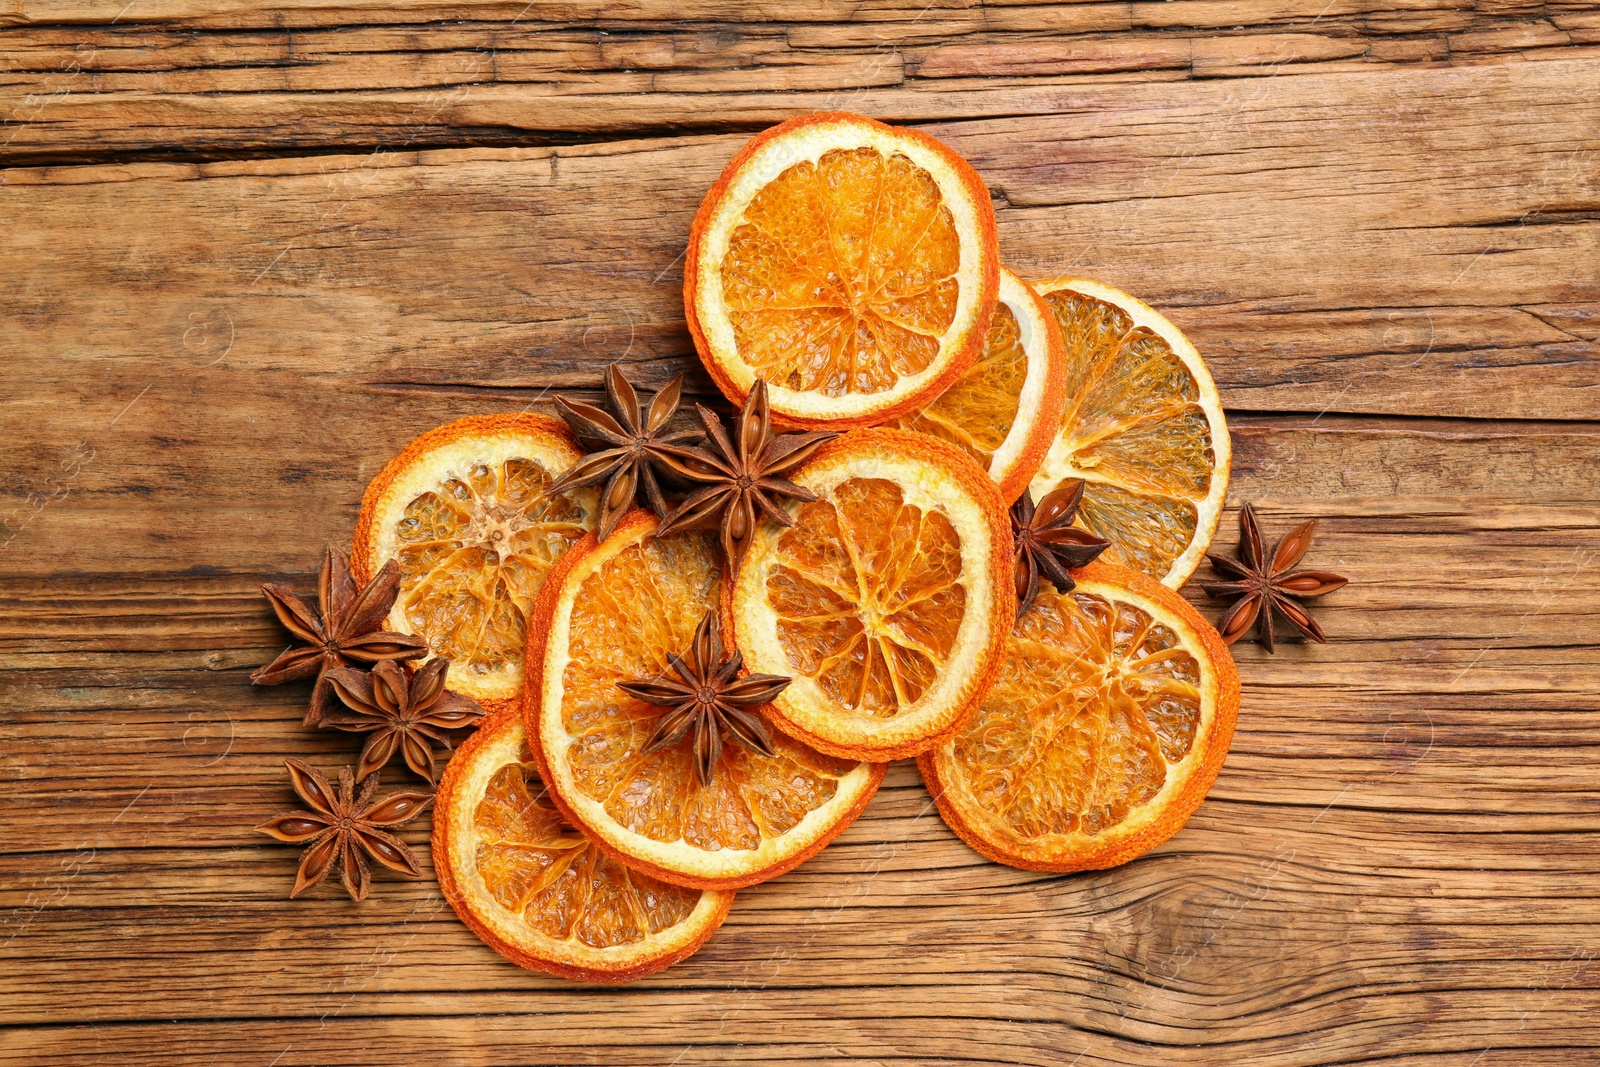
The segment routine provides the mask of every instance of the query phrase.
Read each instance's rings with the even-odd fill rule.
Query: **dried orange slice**
[[[1076,523],[1113,542],[1101,559],[1152,575],[1170,588],[1180,588],[1198,566],[1215,531],[1229,482],[1231,445],[1218,392],[1209,372],[1191,343],[1171,322],[1136,298],[1105,285],[1083,279],[1065,278],[1035,284],[1062,330],[1066,350],[1068,402],[1055,439],[1030,486],[1038,500],[1066,479],[1081,478],[1086,484]]]
[[[564,423],[540,415],[523,413],[463,418],[437,428],[414,440],[376,476],[364,495],[354,540],[351,566],[362,582],[392,558],[401,568],[400,592],[388,620],[388,629],[424,637],[431,653],[451,660],[448,686],[492,709],[514,706],[522,686],[527,614],[551,565],[569,546],[597,524],[598,504],[593,489],[550,496],[544,490],[580,456]]]
[[[783,424],[825,429],[868,424],[915,410],[949,386],[981,352],[996,301],[998,256],[993,210],[983,181],[961,157],[928,135],[840,112],[801,116],[759,134],[734,157],[704,200],[692,226],[685,268],[685,313],[697,347],[714,380],[733,402],[741,404],[757,377],[768,380],[774,418]]]
[[[975,850],[998,862],[1033,870],[1064,871],[1104,868],[1124,863],[1166,840],[1181,828],[1209,791],[1226,756],[1237,717],[1240,689],[1233,660],[1218,634],[1181,596],[1145,576],[1119,567],[1096,563],[1075,574],[1076,588],[1066,595],[1047,588],[1017,621],[999,678],[969,722],[948,742],[919,758],[919,767],[946,823]]]
[[[555,567],[533,614],[524,715],[536,733],[541,767],[558,805],[597,845],[628,865],[671,882],[700,888],[737,889],[788,871],[821,849],[856,818],[882,782],[883,766],[829,757],[779,733],[772,737],[776,754],[768,756],[728,742],[704,786],[696,774],[692,735],[654,753],[644,750],[665,709],[636,700],[616,683],[660,678],[670,673],[669,656],[684,654],[708,609],[719,606],[723,563],[714,538],[706,533],[656,537],[657,518],[642,510],[633,512],[598,546],[588,537]]]
[[[885,424],[929,434],[958,445],[989,471],[1007,504],[1019,497],[1037,471],[1058,430],[1066,401],[1066,361],[1061,332],[1056,326],[1051,311],[1029,285],[1002,266],[998,301],[982,355],[951,387],[919,411]]]
[[[520,966],[578,980],[619,983],[655,973],[693,953],[723,923],[734,894],[684,889],[629,869],[595,848],[582,833],[566,823],[543,786],[518,712],[498,713],[462,745],[447,767],[436,796],[432,848],[440,889],[464,923],[493,949]]]
[[[1011,533],[1004,507],[989,477],[961,449],[924,435],[885,427],[855,431],[829,443],[791,477],[820,499],[786,505],[794,526],[763,525],[753,537],[730,597],[736,640],[751,672],[794,676],[794,681],[770,705],[776,726],[818,748],[844,757],[886,760],[922,752],[962,723],[996,674],[1016,610],[1011,583]]]

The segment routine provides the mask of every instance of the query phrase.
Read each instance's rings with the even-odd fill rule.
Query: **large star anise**
[[[430,805],[434,796],[421,792],[397,792],[375,801],[378,778],[369,778],[357,794],[352,770],[341,768],[337,793],[327,780],[302,761],[285,759],[293,788],[312,810],[289,812],[255,828],[287,844],[310,844],[301,858],[291,899],[324,881],[338,864],[343,884],[353,900],[360,901],[367,896],[370,877],[369,855],[388,867],[414,877],[421,876],[414,855],[402,841],[384,830],[402,826]]]
[[[686,658],[669,654],[669,662],[677,678],[665,675],[649,680],[617,683],[618,687],[643,702],[673,709],[661,717],[642,751],[649,754],[680,742],[692,729],[697,777],[703,786],[709,786],[722,750],[722,733],[744,748],[769,756],[776,753],[762,715],[742,708],[771,702],[790,682],[791,678],[761,674],[736,677],[742,665],[742,654],[736,650],[725,658],[716,608],[708,611],[696,629]]]
[[[369,733],[356,771],[360,782],[389,762],[398,748],[410,770],[435,785],[433,741],[451,748],[449,732],[477,724],[485,713],[475,701],[445,689],[449,660],[437,657],[423,666],[409,680],[400,665],[391,662],[379,663],[370,673],[346,668],[330,672],[328,678],[345,707],[329,710],[321,725],[345,731]]]
[[[1014,579],[1019,615],[1027,611],[1037,595],[1041,575],[1053,583],[1060,593],[1070,592],[1076,585],[1068,570],[1085,566],[1109,547],[1110,541],[1072,525],[1084,491],[1084,482],[1077,478],[1060,484],[1035,505],[1030,491],[1025,490],[1010,511],[1014,545]]]
[[[422,637],[379,630],[397,596],[400,574],[397,562],[390,560],[366,586],[358,590],[351,576],[347,556],[329,546],[321,571],[316,611],[288,587],[269,582],[260,587],[283,626],[307,646],[289,648],[270,663],[251,673],[252,684],[269,685],[317,676],[304,725],[315,726],[337,702],[326,676],[330,671],[358,663],[366,664],[423,657],[428,651]]]
[[[695,407],[715,449],[674,447],[667,452],[671,469],[683,478],[703,484],[663,521],[659,533],[665,535],[678,530],[712,525],[720,519],[722,545],[730,568],[738,565],[756,527],[759,512],[785,528],[793,521],[772,499],[780,496],[807,502],[816,500],[816,495],[781,476],[804,464],[823,443],[838,435],[829,431],[775,435],[771,426],[766,381],[757,379],[740,411],[736,427],[737,443],[730,440],[719,416],[702,405]]]
[[[1225,642],[1231,645],[1255,622],[1258,641],[1270,653],[1274,653],[1273,626],[1275,614],[1283,616],[1300,631],[1320,644],[1327,641],[1321,628],[1298,599],[1317,597],[1344,587],[1349,579],[1329,572],[1311,571],[1290,572],[1306,554],[1314,534],[1315,520],[1299,524],[1277,543],[1270,558],[1265,553],[1264,542],[1251,505],[1246,503],[1241,510],[1238,561],[1213,554],[1206,556],[1215,569],[1233,581],[1201,584],[1206,594],[1214,598],[1240,598],[1219,618],[1218,629]]]
[[[703,435],[699,430],[665,431],[679,405],[683,378],[681,373],[655,396],[646,410],[616,363],[605,369],[604,380],[610,413],[582,401],[574,402],[558,396],[556,403],[579,443],[592,453],[573,465],[549,487],[550,494],[606,482],[601,495],[602,514],[596,535],[604,541],[620,519],[634,504],[642,485],[644,498],[658,515],[665,517],[669,511],[654,470],[663,467],[663,450],[681,442],[698,441]]]

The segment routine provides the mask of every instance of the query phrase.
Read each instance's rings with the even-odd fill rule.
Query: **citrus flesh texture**
[[[592,846],[585,836],[567,824],[545,791],[531,755],[525,748],[518,760],[496,770],[472,815],[477,838],[474,861],[485,888],[500,906],[521,917],[529,928],[548,938],[602,948],[638,944],[687,920],[699,904],[701,891],[678,887],[631,870]]]
[[[997,305],[982,355],[953,386],[918,412],[887,424],[937,437],[958,446],[988,471],[997,452],[1004,444],[1017,417],[1029,363],[1016,314],[1003,301]]]
[[[1150,575],[1176,588],[1199,563],[1199,551],[1189,551],[1198,536],[1208,543],[1220,506],[1212,479],[1226,479],[1226,460],[1219,464],[1215,427],[1200,402],[1206,391],[1214,401],[1216,388],[1183,360],[1170,342],[1111,302],[1068,288],[1042,294],[1062,330],[1067,356],[1067,404],[1058,435],[1030,486],[1036,501],[1069,478],[1086,480],[1077,523],[1112,542],[1101,559]]]
[[[1078,588],[1066,594],[1045,588],[1011,631],[999,677],[971,718],[943,745],[922,756],[920,766],[948,824],[974,848],[997,861],[1036,870],[1064,871],[1108,867],[1130,860],[1174,834],[1204,798],[1227,753],[1237,715],[1239,683],[1231,658],[1216,631],[1180,596],[1135,571],[1096,563],[1080,572]]]
[[[756,194],[731,234],[720,268],[727,312],[739,353],[758,376],[783,387],[835,397],[886,392],[904,377],[924,372],[940,353],[941,340],[955,318],[959,297],[960,240],[957,225],[933,177],[905,155],[864,146],[833,149],[788,167]]]
[[[621,865],[565,820],[544,785],[520,715],[512,708],[496,712],[456,751],[441,781],[434,814],[433,857],[441,891],[464,922],[493,949],[519,965],[574,979],[620,983],[658,971],[695,951],[725,919],[733,894],[682,889]]]
[[[795,671],[813,678],[823,693],[838,706],[874,718],[893,718],[922,698],[950,657],[967,607],[959,538],[950,520],[938,511],[907,504],[900,486],[888,479],[859,477],[843,480],[822,500],[801,505],[792,527],[778,537],[775,559],[766,579],[767,602],[777,617],[778,641]]]
[[[1047,589],[1016,624],[999,680],[972,720],[953,742],[954,760],[976,799],[1020,836],[1097,834],[1121,822],[1160,791],[1169,767],[1189,754],[1201,716],[1198,661],[1178,644],[1174,632],[1137,607],[1086,594],[1060,594]]]
[[[726,740],[709,785],[701,784],[694,767],[692,731],[679,742],[650,754],[642,750],[665,709],[639,701],[618,688],[617,683],[671,675],[670,655],[683,656],[704,613],[720,606],[721,556],[710,535],[692,534],[660,538],[644,535],[611,554],[602,546],[603,562],[580,581],[572,597],[560,701],[562,756],[575,790],[619,828],[643,838],[639,861],[669,868],[663,873],[735,884],[770,875],[770,867],[791,858],[785,838],[844,789],[851,819],[876,785],[882,771],[851,760],[836,759],[771,730],[776,755],[767,756]]]
[[[475,462],[458,471],[446,471],[433,485],[407,501],[393,529],[402,576],[396,611],[402,612],[409,631],[425,637],[433,654],[450,659],[453,686],[466,676],[513,672],[519,685],[526,638],[526,616],[552,563],[594,524],[593,511],[575,497],[546,495],[555,474],[535,459],[515,455],[495,463]]]

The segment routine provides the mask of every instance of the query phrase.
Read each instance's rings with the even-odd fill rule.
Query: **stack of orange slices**
[[[1226,756],[1238,709],[1239,679],[1218,633],[1176,593],[1205,554],[1227,491],[1231,448],[1216,387],[1194,347],[1166,318],[1128,294],[1084,278],[1028,283],[1002,265],[990,195],[968,162],[933,137],[840,112],[799,117],[756,136],[730,162],[695,216],[686,255],[685,306],[689,330],[710,378],[734,404],[769,395],[773,425],[839,433],[784,476],[782,498],[742,530],[738,560],[712,535],[632,511],[599,541],[595,490],[549,491],[581,452],[563,424],[530,414],[463,419],[420,437],[378,476],[364,498],[353,557],[363,577],[393,558],[403,574],[390,628],[421,635],[453,664],[449,684],[489,705],[492,715],[449,764],[435,805],[434,862],[443,891],[465,922],[497,951],[524,966],[587,981],[624,981],[655,972],[695,951],[724,919],[735,891],[790,871],[844,832],[870,802],[890,760],[914,757],[946,823],[981,855],[1023,868],[1065,872],[1125,863],[1175,834],[1206,795]],[[1073,480],[1084,483],[1075,525],[1112,542],[1100,560],[1019,606],[1010,505]],[[719,720],[706,708],[745,673],[758,705]],[[675,692],[708,717],[671,729],[659,694]]]

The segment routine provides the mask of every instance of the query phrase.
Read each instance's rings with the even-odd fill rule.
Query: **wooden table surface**
[[[1600,7],[1561,0],[1185,0],[1047,4],[877,0],[384,0],[0,0],[0,642],[0,1062],[7,1064],[581,1064],[1516,1065],[1600,1063],[1600,136]],[[790,875],[740,894],[727,925],[695,958],[622,990],[566,984],[507,965],[455,919],[432,883],[382,875],[360,907],[329,891],[288,902],[297,853],[250,830],[291,803],[280,759],[348,760],[351,740],[300,728],[304,688],[252,689],[246,675],[285,643],[256,590],[264,579],[312,585],[321,545],[348,540],[364,484],[409,438],[454,416],[547,405],[549,389],[593,391],[610,359],[653,388],[695,362],[681,313],[681,256],[700,195],[751,131],[823,107],[923,126],[970,158],[991,187],[1005,262],[1026,276],[1085,274],[1142,295],[1186,330],[1211,365],[1229,409],[1236,460],[1220,545],[1232,550],[1237,506],[1257,501],[1270,535],[1307,516],[1324,518],[1310,562],[1352,578],[1321,610],[1331,644],[1235,647],[1245,695],[1233,751],[1209,799],[1178,837],[1122,870],[1052,878],[984,862],[946,831],[908,761],[839,842]],[[424,821],[407,832],[429,872]]]

